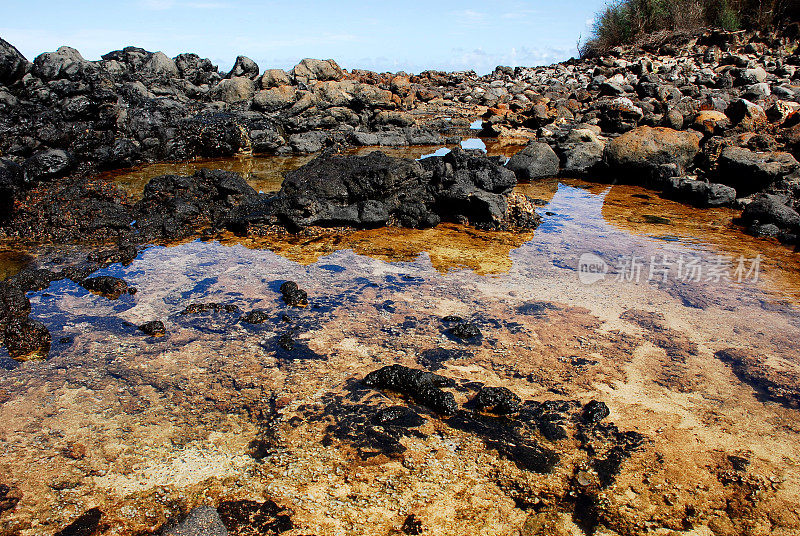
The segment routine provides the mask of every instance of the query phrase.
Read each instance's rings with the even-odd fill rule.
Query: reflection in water
[[[324,231],[319,236],[296,236],[283,234],[275,237],[241,238],[230,235],[221,238],[223,244],[239,243],[253,249],[268,249],[295,262],[304,265],[314,264],[322,257],[341,250],[351,250],[357,254],[388,262],[411,262],[424,253],[435,270],[442,273],[466,268],[480,275],[506,273],[512,268],[509,252],[531,239],[534,233],[520,233],[483,231],[454,224],[445,223],[431,229],[380,228],[367,230],[345,231],[340,234],[331,234]]]
[[[33,257],[19,250],[4,249],[0,249],[0,280],[4,280],[20,272],[24,267],[28,265],[34,260]]]
[[[248,155],[240,155],[228,158],[202,159],[179,162],[166,162],[142,165],[129,169],[112,171],[102,174],[101,178],[113,182],[134,199],[138,199],[147,183],[155,177],[168,174],[190,175],[200,168],[219,169],[240,173],[254,189],[265,193],[279,190],[283,180],[284,173],[301,167],[319,155],[313,154],[300,156]],[[393,157],[417,159],[433,156],[441,156],[449,152],[450,148],[437,145],[425,146],[381,147],[361,147],[346,150],[347,154],[365,155],[374,151],[380,151]],[[472,138],[461,142],[462,148],[484,150],[491,156],[499,155],[511,156],[522,147],[516,146],[501,146],[495,141]]]
[[[277,191],[283,180],[283,173],[300,167],[310,161],[315,155],[257,157],[250,155],[241,155],[232,158],[201,159],[183,162],[167,162],[152,164],[148,164],[125,170],[117,170],[105,173],[101,177],[116,184],[135,199],[140,197],[145,185],[152,179],[158,176],[170,174],[183,175],[191,175],[199,169],[221,169],[242,174],[251,186],[258,191],[268,192]]]

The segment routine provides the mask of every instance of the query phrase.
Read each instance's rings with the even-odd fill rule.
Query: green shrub
[[[694,30],[703,27],[716,27],[728,30],[736,30],[744,28],[768,28],[786,17],[797,17],[797,0],[617,0],[598,14],[593,29],[593,37],[582,46],[580,53],[584,56],[603,53],[616,46],[641,42],[656,33]]]

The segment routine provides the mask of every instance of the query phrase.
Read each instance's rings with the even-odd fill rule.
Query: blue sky
[[[588,36],[594,14],[606,4],[605,0],[561,0],[557,2],[507,0],[487,1],[446,1],[396,0],[392,2],[281,0],[259,2],[248,0],[160,0],[92,1],[0,0],[0,36],[15,45],[29,59],[64,44],[77,48],[87,59],[98,59],[101,54],[132,44],[173,56],[183,52],[194,52],[211,59],[225,71],[240,53],[252,58],[263,68],[289,68],[305,57],[334,58],[345,68],[417,72],[426,69],[491,71],[496,65],[529,65],[548,64],[574,56],[579,35]]]

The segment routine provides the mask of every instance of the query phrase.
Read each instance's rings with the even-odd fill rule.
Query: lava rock
[[[481,389],[473,401],[475,405],[476,409],[500,415],[505,415],[515,413],[519,411],[521,401],[520,397],[505,387],[492,387],[488,386]]]
[[[262,503],[249,500],[240,500],[236,501],[222,501],[217,508],[218,515],[230,536],[271,535],[278,534],[291,530],[294,526],[291,520],[291,511],[284,508],[269,500]]]
[[[583,421],[590,425],[593,425],[598,423],[609,415],[610,411],[606,404],[600,401],[592,400],[584,407],[582,415]]]
[[[241,310],[238,306],[231,304],[226,304],[212,302],[208,303],[195,303],[188,306],[179,314],[186,315],[201,314],[209,312],[216,313],[224,313],[233,314],[237,313]]]
[[[39,321],[28,318],[14,318],[7,324],[5,332],[5,346],[10,356],[15,360],[22,361],[37,358],[46,358],[51,347],[52,337],[46,326]]]
[[[129,289],[128,283],[119,278],[111,276],[99,276],[85,279],[80,283],[84,288],[90,291],[94,292],[112,300],[116,300],[123,294],[127,293]]]
[[[161,337],[166,335],[166,330],[165,326],[162,321],[154,320],[138,326],[140,330],[149,336],[154,337]]]
[[[296,282],[290,281],[286,281],[279,287],[284,301],[287,305],[297,307],[304,307],[308,305],[307,294],[305,290],[299,288]]]
[[[765,189],[800,168],[800,164],[790,153],[782,152],[757,152],[741,147],[730,146],[723,149],[718,160],[718,168],[716,176],[720,182],[732,186],[741,194],[745,195]]]
[[[453,394],[442,390],[441,387],[454,385],[452,381],[444,377],[425,371],[413,369],[396,364],[382,368],[368,374],[362,382],[366,386],[381,389],[389,389],[411,397],[418,403],[428,407],[435,411],[444,415],[454,415],[458,407]]]
[[[68,174],[73,167],[74,161],[72,157],[67,151],[61,150],[45,150],[37,153],[25,161],[22,165],[25,181],[28,184],[35,184],[40,181],[62,177]]]
[[[759,194],[746,206],[742,214],[742,219],[743,223],[751,225],[757,222],[762,225],[767,224],[773,224],[781,229],[796,229],[800,224],[800,214],[792,208],[786,205],[784,199],[779,196],[768,194]]]
[[[57,536],[91,536],[97,533],[100,528],[100,522],[103,515],[99,508],[93,508],[88,510],[71,523],[54,535]]]
[[[0,84],[9,86],[14,83],[22,79],[29,68],[29,63],[23,55],[13,46],[4,40],[0,38]]]
[[[383,409],[378,412],[372,420],[377,424],[387,426],[400,426],[406,428],[418,427],[425,423],[425,419],[413,410],[404,406],[393,406]]]
[[[218,512],[214,507],[208,506],[201,506],[193,509],[191,511],[185,519],[175,526],[163,531],[163,536],[228,536],[229,533]]]
[[[246,323],[253,324],[261,324],[269,320],[269,316],[267,312],[260,309],[256,309],[249,312],[242,316],[241,320]]]
[[[0,513],[13,510],[22,498],[22,493],[17,488],[4,484],[0,484]]]
[[[698,137],[694,133],[676,131],[668,128],[643,126],[630,131],[612,140],[606,145],[604,157],[606,163],[612,173],[634,173],[644,171],[652,173],[660,166],[666,164],[675,164],[680,171],[692,163],[700,150]]]
[[[481,337],[481,331],[476,324],[469,322],[460,322],[448,330],[450,334],[459,339],[472,339]]]
[[[245,77],[252,79],[256,79],[259,75],[260,72],[259,67],[255,61],[245,56],[238,56],[232,69],[226,76],[226,78]]]

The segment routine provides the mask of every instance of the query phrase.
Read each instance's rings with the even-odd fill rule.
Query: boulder
[[[228,79],[236,77],[246,77],[254,80],[258,77],[260,72],[259,67],[253,60],[245,56],[238,56],[232,69],[226,76]]]
[[[32,71],[34,75],[45,80],[54,80],[64,78],[75,80],[82,71],[87,62],[76,49],[62,45],[56,52],[44,53],[35,58]]]
[[[320,60],[305,58],[292,69],[292,75],[296,83],[306,85],[312,80],[322,81],[341,80],[344,76],[344,72],[334,60]]]
[[[260,83],[262,89],[269,89],[282,86],[288,86],[292,83],[286,72],[280,69],[268,69],[263,74],[261,78]]]
[[[725,113],[715,110],[701,110],[695,117],[692,126],[697,130],[708,136],[721,134],[726,130],[731,127],[731,121]]]
[[[253,106],[258,109],[269,112],[291,107],[296,101],[296,89],[292,86],[284,85],[277,87],[273,87],[269,89],[262,90],[256,93],[253,99]]]
[[[752,131],[757,130],[766,126],[768,121],[765,111],[762,107],[745,99],[737,99],[726,108],[725,112],[733,124],[747,130]]]
[[[531,142],[523,149],[510,158],[506,166],[507,168],[515,173],[519,180],[529,181],[547,177],[553,177],[558,174],[559,166],[559,159],[555,152],[547,143]]]
[[[236,77],[222,80],[212,89],[212,98],[222,101],[229,104],[233,104],[249,100],[253,98],[255,93],[255,84],[250,78],[244,77]]]
[[[0,37],[0,84],[6,85],[10,85],[20,80],[25,75],[29,68],[29,63],[23,55],[13,46]]]
[[[730,186],[682,177],[674,177],[666,180],[663,185],[665,195],[670,198],[688,202],[696,206],[705,207],[730,206],[736,199],[736,190]]]
[[[677,131],[663,127],[652,127],[642,126],[634,129],[610,141],[605,147],[604,160],[612,172],[623,172],[628,173],[642,171],[654,172],[658,167],[668,163],[674,165],[680,170],[684,169],[693,162],[700,150],[698,137],[694,133]]]
[[[768,194],[760,194],[746,206],[742,214],[742,221],[746,224],[751,225],[757,222],[762,225],[767,224],[772,224],[781,229],[796,229],[800,224],[800,214],[792,208],[786,205],[784,200],[779,196]]]
[[[179,75],[179,71],[175,61],[168,57],[162,52],[159,51],[151,55],[149,59],[142,65],[141,72],[147,76],[155,77],[174,78]]]
[[[757,152],[741,147],[730,146],[723,149],[718,160],[717,176],[720,182],[734,187],[742,196],[765,189],[779,180],[800,168],[800,164],[790,153],[782,152]]]
[[[232,216],[230,225],[241,230],[252,223],[281,223],[294,228],[313,226],[337,226],[372,227],[394,224],[410,227],[431,227],[443,220],[466,222],[484,228],[535,227],[539,220],[532,207],[511,199],[511,192],[516,182],[514,174],[500,165],[499,159],[469,155],[457,148],[445,156],[428,158],[421,161],[390,157],[380,152],[374,152],[362,157],[327,154],[294,171],[287,173],[280,192],[275,197],[263,197],[255,203],[239,207]]]
[[[52,149],[39,152],[26,160],[22,165],[24,175],[24,179],[27,184],[34,184],[42,180],[57,178],[67,175],[74,165],[74,160],[70,154],[66,151],[58,149]]]
[[[216,68],[209,59],[200,58],[197,54],[180,54],[175,59],[175,63],[181,77],[196,85],[201,85],[210,83],[213,78],[219,76]]]

